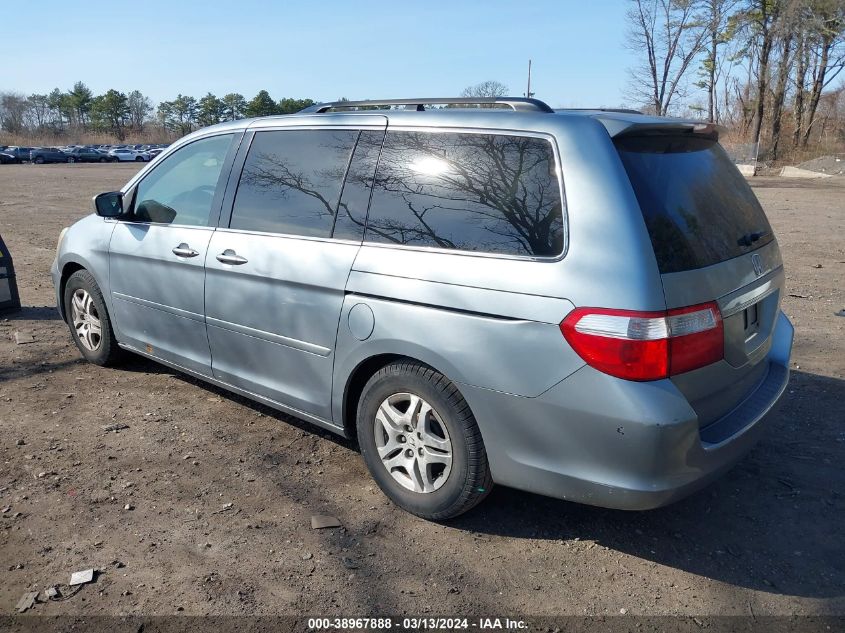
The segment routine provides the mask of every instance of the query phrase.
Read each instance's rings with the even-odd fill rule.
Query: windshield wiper
[[[759,241],[760,239],[769,235],[769,231],[760,231],[758,232],[754,232],[748,233],[742,236],[738,240],[738,244],[741,246],[749,247],[755,242]]]

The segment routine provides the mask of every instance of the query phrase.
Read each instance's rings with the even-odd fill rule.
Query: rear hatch
[[[785,280],[780,253],[767,218],[751,189],[717,141],[715,129],[706,126],[668,127],[662,130],[654,126],[639,131],[635,126],[613,139],[638,200],[656,256],[668,309],[716,301],[721,311],[724,333],[724,360],[671,378],[694,408],[703,428],[733,410],[767,377],[767,359]]]

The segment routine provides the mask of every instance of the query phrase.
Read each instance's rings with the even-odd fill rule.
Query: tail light
[[[657,380],[705,366],[722,359],[724,354],[723,325],[718,305],[714,302],[659,312],[644,312],[595,308],[579,308],[572,311],[559,325],[564,337],[575,351],[591,366],[605,373],[624,379],[639,381]]]

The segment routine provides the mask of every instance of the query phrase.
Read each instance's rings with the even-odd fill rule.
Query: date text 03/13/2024
[[[307,624],[308,630],[389,630],[393,629],[418,630],[467,630],[471,629],[486,630],[519,630],[526,629],[528,625],[524,620],[507,618],[491,617],[483,617],[475,619],[466,618],[428,617],[376,618],[309,618]]]

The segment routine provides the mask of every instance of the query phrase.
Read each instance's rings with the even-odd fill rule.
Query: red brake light
[[[560,325],[563,335],[575,351],[591,366],[607,374],[630,380],[642,381],[655,380],[682,373],[713,363],[723,358],[723,325],[718,305],[714,302],[659,312],[643,312],[594,308],[579,308],[571,312]]]

